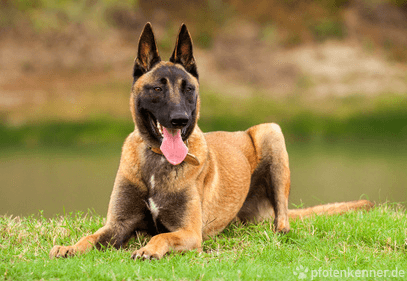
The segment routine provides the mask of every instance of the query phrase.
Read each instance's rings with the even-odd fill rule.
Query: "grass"
[[[111,119],[106,119],[102,118],[86,121],[75,122],[61,121],[51,121],[34,124],[30,124],[19,127],[14,127],[0,126],[0,132],[3,136],[0,141],[0,146],[6,147],[15,146],[26,146],[30,147],[43,146],[82,146],[92,144],[101,144],[118,143],[123,142],[130,132],[134,129],[134,125],[131,120],[127,121],[122,121]]]
[[[287,142],[310,141],[335,141],[339,140],[404,142],[407,138],[407,97],[389,93],[376,97],[370,98],[359,95],[350,96],[343,98],[327,98],[320,101],[306,101],[299,97],[295,97],[277,100],[258,91],[251,97],[235,97],[215,92],[206,86],[202,84],[201,95],[201,117],[199,121],[200,128],[205,132],[222,130],[227,131],[245,130],[251,126],[261,123],[270,122],[275,122],[281,125]],[[90,97],[83,102],[84,110],[77,116],[71,116],[72,106],[66,106],[63,100],[51,104],[37,114],[29,117],[30,121],[20,126],[7,125],[7,118],[3,118],[5,122],[0,122],[0,148],[23,146],[27,147],[50,146],[79,146],[99,144],[103,145],[122,143],[128,134],[135,128],[128,110],[128,85],[119,84],[125,98],[116,105],[109,108],[101,108],[90,115],[89,110],[101,105],[98,97]],[[106,97],[105,104],[112,104],[110,87],[100,94],[100,87],[90,89],[90,96],[94,92]],[[49,118],[60,108],[55,118]]]
[[[383,204],[369,212],[354,212],[339,216],[320,216],[292,222],[292,231],[286,235],[278,235],[272,232],[270,222],[246,225],[232,224],[220,234],[203,243],[203,253],[191,252],[180,254],[171,253],[158,261],[134,261],[130,259],[132,251],[149,241],[146,237],[132,240],[127,247],[119,250],[108,248],[104,251],[93,250],[86,254],[74,258],[49,260],[48,254],[53,244],[72,244],[84,235],[94,232],[103,225],[104,218],[93,213],[72,213],[48,219],[41,215],[26,217],[0,216],[0,280],[215,280],[298,280],[299,274],[305,273],[308,281],[321,267],[321,274],[328,274],[330,270],[344,270],[348,271],[365,270],[398,270],[397,274],[407,271],[407,241],[406,237],[407,221],[406,211],[396,205]],[[363,280],[377,280],[377,278],[366,278]],[[314,280],[326,279],[322,276]]]
[[[233,97],[212,92],[208,89],[203,89],[201,96],[202,101],[199,125],[204,132],[221,130],[226,131],[244,130],[256,124],[267,122],[276,122],[281,126],[288,142],[296,141],[333,141],[342,140],[367,141],[371,140],[378,141],[404,142],[407,138],[407,100],[406,96],[386,95],[374,98],[368,98],[356,96],[344,98],[336,98],[308,104],[300,99],[279,101],[259,94],[251,98]],[[102,113],[93,117],[85,116],[76,118],[77,121],[63,121],[70,118],[62,118],[57,121],[44,120],[32,118],[33,122],[17,127],[0,124],[0,147],[23,146],[29,147],[44,146],[78,146],[98,144],[111,144],[122,143],[126,137],[134,128],[131,117],[120,112],[129,110],[125,108],[119,108],[109,117]]]

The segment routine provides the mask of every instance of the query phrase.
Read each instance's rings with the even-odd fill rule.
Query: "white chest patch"
[[[160,207],[155,204],[155,203],[152,198],[149,198],[148,200],[149,208],[154,220],[158,217]]]
[[[150,185],[151,189],[154,189],[155,183],[155,179],[153,174],[150,179]]]

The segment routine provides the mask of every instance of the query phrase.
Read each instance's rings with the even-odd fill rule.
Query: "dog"
[[[135,129],[127,138],[123,146],[120,163],[109,204],[106,224],[93,234],[82,238],[73,246],[54,246],[50,252],[50,257],[66,257],[84,253],[93,247],[100,248],[111,245],[117,248],[123,247],[136,232],[143,232],[152,236],[147,245],[135,251],[131,257],[145,259],[160,259],[171,250],[181,252],[195,249],[201,251],[202,240],[221,232],[231,221],[256,222],[270,218],[274,218],[274,230],[286,234],[290,229],[289,218],[299,218],[316,214],[334,214],[356,209],[368,209],[374,205],[366,200],[321,205],[305,209],[288,210],[288,199],[290,191],[290,168],[283,133],[277,124],[261,124],[239,132],[219,132],[203,133],[197,125],[200,111],[198,72],[194,57],[192,40],[185,24],[181,26],[173,53],[168,61],[161,61],[151,24],[147,22],[140,37],[133,72],[133,81],[130,106]]]

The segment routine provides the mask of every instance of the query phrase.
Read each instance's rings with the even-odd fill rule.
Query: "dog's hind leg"
[[[262,124],[250,128],[246,131],[252,139],[258,160],[258,164],[252,175],[250,190],[247,199],[239,213],[238,217],[242,219],[262,219],[267,212],[272,215],[274,212],[274,221],[275,231],[287,233],[290,229],[288,218],[288,198],[290,190],[290,174],[288,156],[286,149],[284,137],[280,128],[277,124]]]

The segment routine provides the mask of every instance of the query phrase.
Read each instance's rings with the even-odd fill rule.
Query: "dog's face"
[[[185,25],[181,27],[174,51],[169,61],[163,62],[159,56],[153,32],[149,23],[147,23],[139,39],[138,54],[135,62],[133,75],[134,79],[132,91],[131,106],[132,115],[138,129],[143,139],[152,147],[159,147],[167,135],[174,139],[180,133],[180,140],[186,141],[193,131],[199,115],[199,87],[197,70],[192,52],[192,41],[189,33]]]

